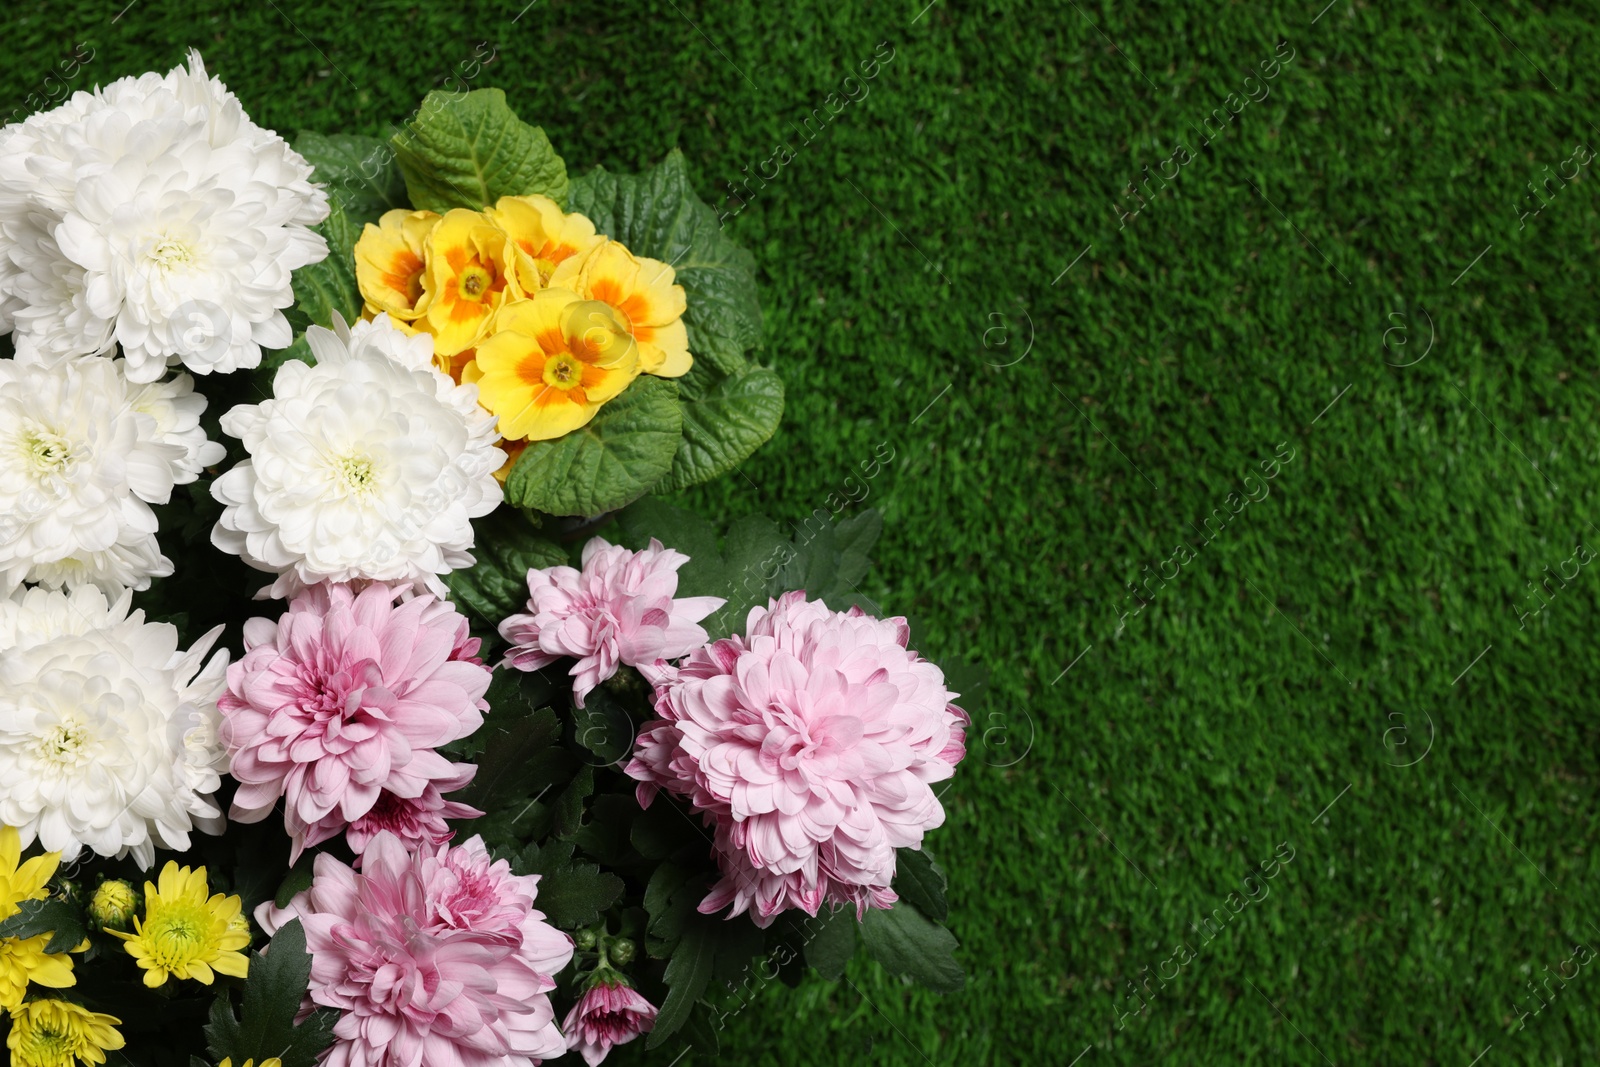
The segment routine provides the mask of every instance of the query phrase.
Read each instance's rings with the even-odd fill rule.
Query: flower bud
[[[576,947],[581,950],[591,950],[595,947],[597,939],[593,930],[585,929],[577,932],[575,936]]]
[[[634,941],[624,938],[613,939],[609,944],[607,952],[608,957],[611,962],[618,965],[626,965],[632,962],[635,957],[636,947]]]
[[[88,913],[93,924],[101,929],[127,931],[140,907],[140,894],[128,881],[118,879],[104,881],[96,890],[89,904]]]

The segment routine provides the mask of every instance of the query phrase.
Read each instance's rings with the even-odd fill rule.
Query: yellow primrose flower
[[[548,286],[551,274],[560,263],[574,256],[591,250],[606,239],[596,234],[593,222],[581,213],[564,214],[555,202],[547,197],[535,194],[527,196],[508,196],[500,198],[494,206],[483,213],[509,236],[515,249],[518,282],[527,294]]]
[[[42,934],[27,939],[9,938],[0,939],[0,1009],[12,1010],[21,1004],[29,983],[50,988],[68,988],[76,982],[70,957],[64,953],[46,953],[45,948],[52,935]]]
[[[616,311],[639,346],[641,371],[663,377],[680,377],[692,367],[693,359],[688,348],[686,328],[681,318],[687,306],[683,288],[675,283],[674,267],[653,259],[636,257],[617,241],[606,241],[585,255],[569,257],[552,272],[550,286],[570,288],[586,298],[606,303]]]
[[[145,882],[145,916],[135,920],[135,934],[106,931],[126,942],[127,951],[145,971],[144,984],[153,988],[164,984],[168,977],[190,978],[208,985],[213,982],[213,971],[237,977],[246,977],[249,960],[238,950],[248,947],[251,937],[233,924],[242,909],[240,896],[207,895],[206,868],[191,869],[169,860],[160,874],[159,886]]]
[[[434,335],[436,357],[449,357],[475,345],[488,331],[493,317],[505,302],[524,295],[514,277],[514,252],[505,233],[479,213],[463,209],[452,209],[443,216],[426,240],[426,267],[423,276],[427,312],[417,325]]]
[[[104,1052],[124,1048],[124,1037],[114,1028],[122,1021],[109,1015],[93,1012],[77,1004],[58,1000],[34,1000],[11,1009],[12,1027],[6,1043],[11,1053],[11,1067],[74,1067],[80,1062],[95,1065],[106,1063]]]
[[[545,289],[530,298],[506,305],[498,317],[495,333],[479,345],[474,363],[467,367],[463,380],[478,383],[480,404],[498,417],[499,433],[508,440],[549,440],[588,424],[602,404],[618,395],[639,373],[638,348],[610,308],[600,302],[583,300],[568,290]]]
[[[21,852],[20,837],[17,828],[6,826],[0,829],[0,922],[18,913],[22,901],[43,899],[47,896],[46,885],[58,868],[60,852],[49,852],[20,863]]]
[[[354,249],[355,265],[359,289],[364,299],[367,319],[385,311],[398,323],[410,323],[426,311],[428,294],[424,290],[425,248],[427,239],[441,218],[435,212],[395,209],[384,213],[377,224],[367,223]]]

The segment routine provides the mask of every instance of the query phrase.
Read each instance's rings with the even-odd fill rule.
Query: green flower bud
[[[611,941],[608,947],[607,954],[610,961],[618,965],[626,965],[632,962],[636,953],[636,947],[634,941],[624,938],[619,938]]]
[[[575,936],[576,947],[581,950],[590,950],[594,948],[597,942],[596,936],[593,930],[587,929],[579,931]]]
[[[129,929],[140,907],[141,901],[140,893],[129,882],[119,879],[105,881],[97,888],[89,905],[88,912],[91,921],[101,929],[125,931]]]

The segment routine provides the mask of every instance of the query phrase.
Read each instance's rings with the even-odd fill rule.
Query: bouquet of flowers
[[[517,118],[498,89],[432,93],[390,139],[304,132],[293,145],[258,125],[192,52],[185,67],[120,80],[0,129],[0,326],[13,350],[0,359],[0,1011],[12,1064],[526,1065],[576,1052],[593,1066],[618,1045],[717,1047],[717,1033],[764,981],[839,975],[861,942],[887,969],[948,992],[963,983],[945,920],[944,878],[923,843],[944,816],[934,785],[955,773],[968,723],[940,669],[909,650],[905,620],[873,618],[854,591],[882,523],[870,510],[840,522],[823,509],[790,535],[759,516],[721,524],[653,498],[728,474],[774,433],[784,402],[779,377],[750,358],[762,335],[752,256],[724,237],[676,151],[646,174],[569,173],[542,130]]]

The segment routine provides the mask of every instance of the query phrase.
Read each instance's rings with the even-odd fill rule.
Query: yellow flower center
[[[85,724],[75,719],[59,722],[35,739],[32,747],[34,756],[41,761],[59,768],[73,767],[85,762],[85,751],[90,740],[90,734]]]
[[[148,254],[148,258],[153,265],[165,271],[193,264],[197,258],[193,246],[186,242],[168,236],[164,236],[157,241]]]
[[[153,962],[162,969],[183,973],[189,964],[203,956],[209,939],[209,916],[196,907],[181,905],[167,905],[144,926],[141,936]]]
[[[339,473],[348,488],[357,495],[365,495],[370,493],[376,488],[377,476],[376,464],[369,457],[358,455],[346,455],[338,460],[336,465]]]
[[[581,384],[582,376],[582,364],[573,356],[566,354],[559,354],[550,357],[546,362],[543,374],[543,381],[549,386],[563,390],[569,390]]]
[[[22,435],[22,449],[26,460],[39,474],[58,473],[71,462],[72,452],[66,438],[43,428],[35,427]]]
[[[72,1064],[76,1057],[78,1042],[75,1034],[54,1027],[47,1023],[39,1023],[22,1034],[15,1051],[16,1061],[25,1064]]]
[[[465,297],[475,300],[481,300],[487,292],[491,283],[491,278],[488,272],[480,267],[471,267],[462,272],[460,279],[460,291]]]

